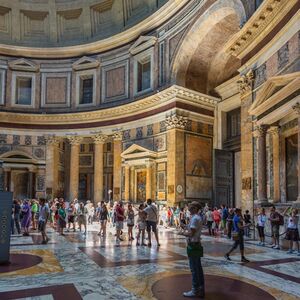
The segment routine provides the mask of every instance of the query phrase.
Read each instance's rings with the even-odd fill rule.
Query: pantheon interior
[[[253,216],[263,206],[268,211],[273,204],[280,212],[289,207],[300,207],[300,59],[300,3],[296,0],[0,0],[0,190],[13,192],[14,199],[64,198],[67,202],[75,199],[97,203],[103,200],[141,203],[150,198],[161,206],[181,207],[193,201],[218,207],[222,204],[249,210]],[[145,262],[146,253],[133,254],[126,262],[124,249],[99,248],[102,244],[93,232],[84,241],[81,236],[54,237],[48,246],[39,245],[38,235],[11,239],[13,252],[44,258],[43,262],[21,270],[0,271],[0,299],[169,299],[183,299],[174,294],[188,275],[182,240],[169,231],[161,231],[165,239],[159,252]],[[248,249],[251,265],[226,264],[219,252],[231,241],[216,241],[204,236],[204,242],[211,251],[202,261],[211,289],[217,281],[224,289],[239,283],[242,289],[234,295],[229,288],[221,295],[206,299],[300,299],[299,276],[300,260],[270,249],[268,253],[249,242]]]

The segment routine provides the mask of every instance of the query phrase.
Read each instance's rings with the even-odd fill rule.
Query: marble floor
[[[11,240],[11,264],[7,266],[0,266],[0,299],[38,299],[42,300],[55,299],[69,300],[83,299],[87,300],[98,299],[159,299],[178,300],[183,299],[182,292],[190,289],[191,277],[185,252],[185,239],[177,234],[175,230],[160,228],[159,233],[162,247],[157,248],[154,242],[151,248],[145,247],[136,247],[135,241],[131,244],[126,240],[116,247],[113,228],[110,229],[106,239],[101,238],[97,235],[98,225],[89,225],[87,237],[77,232],[68,233],[64,236],[59,236],[53,229],[49,229],[50,242],[46,245],[41,245],[41,236],[37,233],[32,233],[30,237],[13,236]],[[206,300],[235,300],[240,299],[247,300],[272,299],[289,300],[300,299],[300,257],[266,247],[259,247],[252,241],[246,242],[246,255],[251,263],[241,264],[238,251],[232,255],[232,262],[225,261],[224,254],[230,247],[232,242],[224,238],[213,238],[203,234],[204,256],[203,261],[206,284]]]

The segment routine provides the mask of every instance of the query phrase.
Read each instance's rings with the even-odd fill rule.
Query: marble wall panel
[[[67,100],[67,79],[66,77],[64,78],[47,78],[46,81],[46,104],[66,104]]]

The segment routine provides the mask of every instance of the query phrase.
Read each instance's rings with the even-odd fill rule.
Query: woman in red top
[[[218,209],[216,208],[218,207],[215,207],[213,212],[212,213],[213,220],[215,224],[214,228],[216,233],[218,233],[219,226],[221,219],[221,215]]]

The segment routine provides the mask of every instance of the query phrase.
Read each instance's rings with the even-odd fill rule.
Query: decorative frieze
[[[188,118],[177,114],[173,114],[173,115],[166,117],[165,121],[167,130],[175,128],[180,129],[185,129],[186,126],[188,121]]]
[[[240,94],[242,98],[244,97],[251,92],[253,86],[254,74],[252,70],[249,70],[246,74],[242,75],[238,81],[239,86]]]

